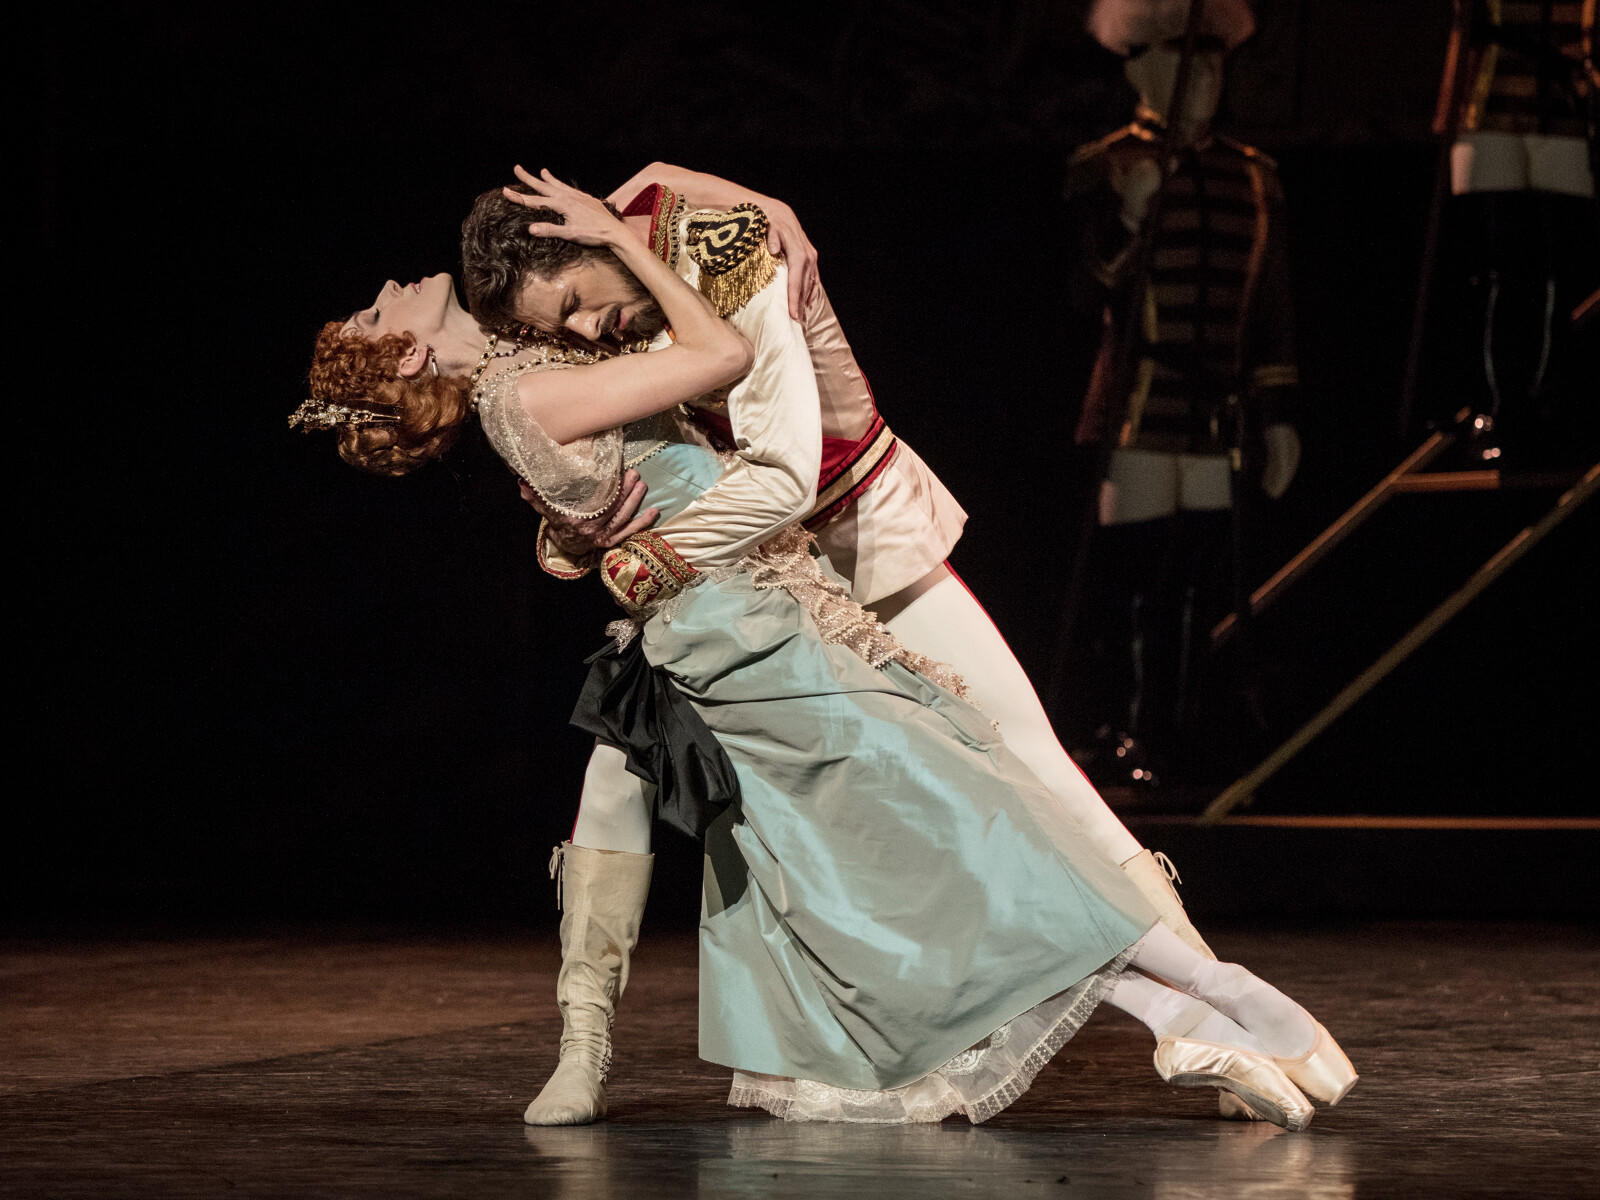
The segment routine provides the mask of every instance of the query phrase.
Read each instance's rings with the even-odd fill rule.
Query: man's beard
[[[606,341],[612,346],[621,348],[640,340],[653,340],[666,327],[666,317],[659,304],[632,272],[618,261],[617,266],[628,294],[624,303],[640,303],[633,318],[625,329],[607,334]]]

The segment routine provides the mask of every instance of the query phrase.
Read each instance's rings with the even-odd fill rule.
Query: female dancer
[[[1157,1035],[1157,1071],[1177,1084],[1226,1088],[1276,1124],[1303,1129],[1313,1111],[1301,1090],[1335,1103],[1356,1079],[1336,1045],[1304,1009],[1239,966],[1206,960],[1163,927],[1118,867],[1094,853],[976,712],[929,677],[937,668],[899,645],[814,562],[804,533],[787,530],[735,564],[700,573],[660,538],[638,537],[606,566],[653,668],[671,677],[732,761],[740,797],[709,823],[701,940],[701,1056],[737,1069],[732,1100],[797,1119],[936,1120],[955,1111],[979,1122],[1011,1103],[1103,998],[1141,1018]],[[734,381],[750,366],[749,345],[595,201],[562,191],[567,237],[610,247],[659,303],[675,341],[656,353],[607,358],[545,340],[507,354],[457,306],[448,276],[384,289],[372,307],[322,331],[302,421],[337,428],[345,459],[390,474],[424,461],[452,436],[473,403],[493,446],[549,503],[575,513],[602,511],[619,488],[624,461],[636,463],[665,515],[684,507],[719,477],[724,464],[673,408]],[[611,1014],[638,919],[604,909],[642,904],[648,855],[587,855],[585,869],[605,872],[606,886],[582,886],[563,919],[563,939],[593,939],[594,953],[568,955],[562,970],[563,1060],[547,1091],[594,1078],[582,1121],[598,1114]]]

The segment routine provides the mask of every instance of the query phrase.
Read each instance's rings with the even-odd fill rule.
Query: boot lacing
[[[558,843],[553,849],[552,855],[548,865],[549,876],[555,884],[557,909],[563,912],[563,895],[562,888],[564,880],[563,864],[564,860],[563,851],[563,844]]]
[[[559,1060],[564,1062],[570,1059],[585,1060],[592,1066],[601,1082],[605,1080],[612,1062],[612,1050],[609,1032],[599,1033],[589,1030],[573,1029],[563,1033],[560,1042]]]
[[[1175,865],[1169,857],[1163,852],[1158,852],[1153,853],[1153,859],[1162,870],[1166,876],[1169,886],[1174,883],[1181,885],[1183,881]]]

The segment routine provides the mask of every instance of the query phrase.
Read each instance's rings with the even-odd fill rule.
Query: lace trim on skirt
[[[696,586],[723,581],[747,572],[755,589],[784,588],[811,615],[824,642],[846,646],[875,669],[894,660],[976,707],[962,676],[952,666],[906,648],[877,617],[850,598],[844,586],[824,573],[813,553],[815,537],[799,525],[782,530],[737,563],[703,572],[693,581]],[[670,623],[688,589],[662,604],[658,611],[662,620]],[[613,622],[605,632],[624,648],[634,632],[620,628],[621,623]]]
[[[876,1124],[934,1122],[959,1113],[976,1125],[999,1113],[1026,1092],[1041,1069],[1089,1018],[1110,985],[1137,953],[1137,944],[1076,985],[1036,1005],[928,1075],[901,1087],[879,1091],[841,1088],[815,1081],[735,1071],[728,1102],[731,1106],[760,1108],[789,1121],[833,1121]]]

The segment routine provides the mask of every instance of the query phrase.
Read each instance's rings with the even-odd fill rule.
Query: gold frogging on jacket
[[[602,579],[620,605],[630,616],[641,620],[649,617],[659,605],[679,594],[696,581],[699,572],[658,535],[646,531],[634,535],[604,555],[601,566]]]
[[[686,221],[686,247],[691,258],[699,267],[699,288],[720,316],[727,318],[736,313],[773,281],[777,270],[777,260],[766,247],[768,220],[760,208],[752,204],[742,204],[725,211],[696,214]]]

